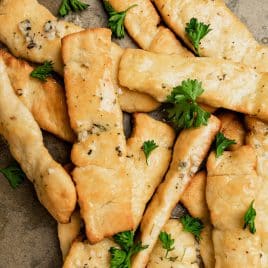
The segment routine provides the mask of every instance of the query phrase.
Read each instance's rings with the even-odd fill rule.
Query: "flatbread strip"
[[[194,176],[184,192],[181,198],[181,202],[187,209],[193,217],[196,217],[201,219],[205,225],[205,227],[201,234],[202,239],[200,241],[200,252],[201,256],[206,268],[215,268],[215,257],[213,244],[212,239],[212,229],[209,212],[206,200],[206,185],[207,175],[205,171],[201,171]],[[221,121],[221,127],[220,131],[228,138],[236,141],[236,144],[229,147],[228,150],[235,150],[244,144],[246,133],[243,124],[238,115],[232,112],[223,112],[217,116]]]
[[[216,268],[221,267],[227,268],[230,267],[261,267],[262,253],[260,236],[258,232],[253,235],[247,229],[243,231],[244,220],[244,216],[252,200],[256,200],[263,180],[256,174],[256,155],[253,148],[249,146],[243,146],[232,152],[226,152],[220,157],[216,158],[214,151],[209,157],[207,164],[208,177],[207,178],[207,188],[206,195],[212,223],[215,229],[213,231],[213,240],[215,252],[216,264]]]
[[[84,29],[71,23],[64,21],[60,21],[50,13],[51,12],[35,0],[23,0],[19,1],[15,0],[2,0],[0,3],[0,24],[6,26],[0,28],[0,41],[7,45],[13,55],[24,58],[33,62],[42,63],[46,60],[51,60],[54,64],[54,68],[56,72],[63,74],[63,66],[61,54],[61,38],[69,34],[84,30]],[[123,110],[127,112],[148,112],[156,109],[159,105],[153,98],[145,94],[133,93],[125,88],[122,88],[122,94],[118,96],[120,104]],[[114,43],[113,43],[112,56],[115,70],[113,72],[117,74],[117,63],[120,59],[120,55],[118,59],[118,54],[113,54],[113,51],[117,52],[120,48]],[[116,82],[115,86],[119,88],[118,84]],[[117,78],[113,81],[117,82]]]
[[[214,248],[212,240],[212,228],[209,216],[209,212],[206,201],[206,183],[207,175],[205,171],[200,171],[194,176],[183,193],[180,200],[187,209],[192,216],[201,219],[205,226],[201,233],[200,248],[200,254],[202,258],[205,268],[215,268],[215,257]]]
[[[70,222],[64,224],[59,222],[57,228],[61,251],[63,259],[64,261],[68,254],[72,244],[74,241],[78,236],[80,234],[81,228],[83,225],[80,215],[79,210],[76,210],[72,215],[70,219]]]
[[[61,165],[54,161],[43,144],[42,134],[37,124],[29,111],[16,96],[9,80],[5,65],[2,59],[0,59],[0,132],[8,142],[11,153],[20,165],[30,181],[34,184],[37,195],[40,201],[47,209],[56,220],[63,223],[68,222],[71,215],[75,207],[76,201],[76,194],[74,185],[71,179]]]
[[[0,56],[5,63],[7,72],[13,88],[18,97],[31,112],[33,116],[41,128],[52,133],[62,139],[70,142],[74,142],[75,136],[70,126],[69,118],[65,98],[65,93],[63,87],[52,78],[48,78],[46,83],[30,77],[30,74],[33,69],[27,62],[17,59],[10,54],[0,49]]]
[[[257,172],[259,176],[263,179],[260,191],[255,202],[257,209],[256,227],[261,237],[262,253],[263,251],[262,263],[264,263],[263,267],[267,267],[268,255],[268,231],[267,227],[268,219],[268,202],[267,198],[268,194],[268,177],[267,173],[268,167],[268,135],[267,137],[268,129],[268,125],[265,123],[255,118],[251,117],[246,117],[245,121],[249,132],[247,136],[246,141],[248,145],[253,147],[257,155]]]
[[[229,111],[221,113],[217,116],[221,121],[222,125],[221,127],[221,131],[227,139],[235,140],[236,144],[234,144],[227,148],[229,150],[233,151],[245,144],[246,134],[246,130],[242,121],[238,114]]]
[[[172,147],[175,137],[173,129],[169,126],[152,118],[145,114],[134,114],[134,128],[131,136],[127,141],[127,169],[130,174],[131,172],[132,182],[132,207],[135,229],[137,228],[141,220],[147,203],[151,198],[155,190],[160,183],[168,168],[172,154]],[[142,149],[144,142],[152,139],[159,146],[154,150],[153,150],[148,160],[148,165],[147,165],[144,152]]]
[[[264,120],[268,120],[268,73],[258,73],[253,69],[240,64],[218,59],[206,58],[184,58],[177,55],[170,55],[158,54],[135,49],[127,49],[120,62],[119,79],[121,85],[140,92],[147,93],[154,97],[159,101],[164,102],[174,87],[180,85],[183,80],[190,79],[196,79],[201,82],[205,91],[198,99],[199,102],[207,104],[214,107],[220,107],[256,116]]]
[[[155,4],[166,22],[178,36],[182,38],[187,45],[192,48],[185,31],[186,24],[194,17],[206,24],[210,24],[211,32],[201,41],[200,52],[202,56],[224,59],[227,59],[236,62],[241,62],[247,65],[255,68],[260,72],[268,72],[268,47],[260,45],[254,38],[245,25],[228,9],[223,0],[207,1],[209,0],[152,0]]]
[[[80,268],[84,267],[101,268],[110,268],[110,255],[109,250],[111,247],[115,247],[118,245],[109,239],[105,239],[102,241],[92,246],[88,241],[81,241],[80,242],[78,238],[72,245],[69,253],[64,263],[63,268]]]
[[[163,177],[168,167],[171,157],[172,152],[171,149],[175,137],[173,129],[169,126],[152,118],[145,114],[134,114],[134,129],[131,136],[127,142],[127,158],[128,160],[127,165],[129,172],[133,173],[132,180],[133,178],[132,189],[132,208],[134,219],[135,227],[136,229],[140,221],[146,205],[158,185]],[[72,220],[70,224],[58,224],[58,234],[62,250],[64,256],[70,247],[71,244],[78,235],[80,231],[80,226],[77,222],[77,214],[72,215]],[[153,139],[159,147],[151,153],[147,166],[143,150],[141,149],[144,141]]]
[[[193,235],[189,233],[184,231],[182,225],[179,221],[174,219],[170,219],[164,226],[162,231],[164,231],[171,235],[172,239],[174,239],[174,250],[170,251],[167,258],[165,257],[166,251],[163,246],[159,238],[150,256],[150,259],[146,267],[149,268],[171,268],[169,267],[178,268],[184,267],[191,268],[198,268],[197,246],[198,246]],[[174,260],[170,260],[169,258],[174,258]]]
[[[119,83],[118,79],[119,65],[122,56],[125,50],[113,42],[111,48],[112,70],[112,77],[115,88],[117,92],[120,106],[123,111],[131,113],[136,112],[149,112],[156,109],[160,106],[160,103],[155,100],[154,98],[147,94],[143,94],[138,92],[131,91],[125,87],[122,87]]]
[[[88,238],[91,243],[97,243],[105,237],[111,236],[119,232],[133,229],[133,218],[131,209],[132,181],[125,166],[126,148],[126,143],[123,131],[122,113],[116,96],[111,77],[111,60],[110,56],[111,44],[111,33],[109,29],[90,29],[67,36],[62,41],[62,53],[65,66],[64,73],[68,108],[72,127],[78,136],[78,142],[73,146],[71,158],[76,167],[73,172],[73,177],[76,185],[81,211],[81,215],[85,222],[86,232]]]
[[[133,268],[140,268],[145,267],[149,259],[149,256],[157,240],[159,234],[161,230],[170,217],[172,209],[175,207],[187,185],[190,181],[192,176],[196,173],[201,163],[205,157],[216,134],[220,127],[220,121],[212,115],[208,122],[208,125],[195,129],[188,129],[181,132],[175,144],[172,163],[164,181],[159,187],[148,207],[141,223],[141,240],[143,245],[148,245],[148,248],[139,253],[134,257],[133,264]]]
[[[188,57],[192,57],[194,55],[192,53],[182,46],[180,42],[175,37],[174,33],[167,28],[163,26],[159,26],[160,22],[160,18],[155,8],[149,0],[109,0],[109,2],[113,7],[116,11],[120,11],[125,10],[131,6],[137,5],[128,11],[125,20],[125,26],[127,30],[130,35],[138,44],[142,49],[150,51],[171,54],[178,54],[182,56]]]

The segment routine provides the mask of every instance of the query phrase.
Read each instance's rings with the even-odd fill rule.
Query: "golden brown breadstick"
[[[40,201],[57,221],[67,223],[76,205],[76,193],[74,185],[70,177],[61,165],[54,161],[44,145],[41,131],[29,110],[24,105],[15,94],[10,82],[3,60],[0,57],[0,132],[7,141],[12,155],[21,166],[28,178],[34,185],[38,197]]]
[[[257,218],[256,226],[257,230],[260,235],[261,239],[262,251],[263,255],[262,260],[264,263],[268,256],[268,232],[267,227],[268,217],[267,219],[268,211],[268,203],[267,199],[268,191],[268,177],[267,173],[268,163],[267,157],[268,153],[268,125],[265,123],[255,118],[251,117],[246,117],[246,125],[249,131],[246,138],[246,143],[254,148],[257,155],[257,171],[258,175],[262,177],[262,182],[260,191],[255,202],[257,210]]]
[[[257,199],[262,183],[262,179],[256,174],[256,155],[253,148],[249,146],[243,146],[232,152],[224,152],[222,156],[216,158],[214,151],[209,157],[207,164],[208,177],[207,178],[207,188],[206,195],[212,223],[214,227],[213,234],[213,240],[215,252],[216,263],[216,267],[223,267],[227,268],[238,267],[261,267],[262,257],[261,239],[259,233],[251,234],[248,229],[243,230],[244,222],[244,216],[252,201]],[[257,203],[254,206],[258,212]]]
[[[16,0],[0,1],[0,24],[7,26],[0,28],[0,41],[7,45],[10,50],[15,56],[24,58],[33,62],[42,63],[46,60],[50,60],[54,63],[53,67],[58,73],[63,74],[63,67],[61,53],[61,38],[69,34],[84,30],[84,29],[71,23],[59,20],[50,13],[51,12],[35,0],[24,0],[18,1]],[[122,88],[122,94],[118,96],[120,104],[123,110],[127,112],[147,112],[156,109],[159,105],[153,98],[144,94],[133,93],[125,88]],[[117,77],[117,63],[120,59],[120,55],[112,53],[113,63],[114,63],[113,68],[116,68],[113,72]],[[113,48],[118,51],[118,47],[114,42]],[[114,79],[115,86],[118,87],[117,79]]]
[[[223,0],[216,0],[212,1],[202,0],[151,0],[154,2],[165,21],[179,37],[181,37],[188,46],[192,48],[185,31],[186,24],[190,21],[191,18],[197,18],[199,22],[210,24],[211,31],[201,40],[200,51],[202,56],[231,60],[236,62],[243,63],[256,69],[260,72],[268,72],[268,48],[259,44],[254,38],[245,25],[228,9]]]
[[[120,65],[119,76],[120,84],[134,90],[151,95],[161,102],[166,101],[167,97],[171,92],[173,88],[181,84],[182,80],[192,79],[196,79],[201,82],[204,91],[198,99],[199,102],[207,104],[214,107],[220,107],[256,116],[264,120],[268,120],[268,73],[258,73],[253,69],[240,64],[218,59],[208,58],[184,58],[177,55],[170,55],[158,54],[141,50],[133,49],[127,49],[122,58]]]
[[[120,11],[124,10],[133,5],[137,5],[128,11],[125,20],[125,26],[127,30],[130,35],[138,44],[142,49],[154,52],[157,52],[169,54],[178,54],[182,56],[188,57],[192,57],[194,55],[181,45],[181,44],[176,38],[173,32],[167,28],[163,26],[159,26],[160,22],[160,18],[155,8],[149,0],[109,0],[109,2],[113,7],[116,11]]]
[[[30,77],[30,74],[34,69],[25,61],[17,59],[10,54],[0,49],[0,56],[3,60],[6,66],[6,68],[10,81],[15,92],[18,97],[31,112],[33,116],[41,128],[69,142],[74,142],[75,136],[70,126],[69,118],[65,98],[65,93],[63,87],[52,78],[48,78],[45,83],[37,79]]]
[[[138,268],[145,267],[149,259],[150,254],[157,240],[159,233],[169,218],[172,210],[176,205],[192,177],[197,171],[201,163],[205,157],[216,134],[220,127],[220,121],[212,115],[208,122],[208,125],[195,129],[188,129],[181,132],[175,144],[172,163],[164,181],[160,185],[156,193],[153,197],[146,211],[141,224],[141,243],[148,246],[148,248],[138,253],[133,260],[133,267]]]
[[[133,216],[131,211],[132,181],[125,167],[126,143],[123,131],[122,113],[116,96],[111,77],[111,70],[112,66],[110,57],[111,43],[111,31],[100,27],[99,29],[89,29],[63,38],[62,48],[63,60],[65,65],[64,72],[68,108],[70,116],[71,125],[78,137],[78,141],[73,147],[71,155],[72,161],[76,166],[73,172],[73,177],[76,184],[81,215],[85,222],[86,232],[88,238],[91,243],[97,243],[105,237],[111,236],[119,232],[133,229]]]

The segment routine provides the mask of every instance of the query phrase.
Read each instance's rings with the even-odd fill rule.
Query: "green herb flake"
[[[171,93],[167,98],[167,102],[173,104],[173,106],[167,109],[168,115],[168,119],[175,124],[178,129],[184,128],[199,127],[203,125],[207,125],[208,120],[210,116],[210,113],[202,109],[195,100],[205,91],[202,87],[202,83],[195,80],[188,79],[183,81],[179,86],[175,87]]]
[[[180,219],[183,226],[184,231],[188,232],[193,234],[197,240],[200,240],[201,236],[201,232],[204,227],[204,225],[200,219],[198,218],[194,218],[189,215],[186,215]]]
[[[111,247],[109,251],[111,255],[110,266],[110,268],[130,268],[131,266],[131,257],[139,252],[149,247],[147,246],[142,246],[141,242],[134,243],[134,232],[130,231],[127,231],[116,234],[114,237],[115,242],[122,248],[119,248]]]
[[[17,163],[14,163],[9,166],[5,168],[1,168],[0,171],[0,173],[2,173],[8,181],[12,188],[15,189],[23,182],[26,177],[26,176]]]
[[[52,61],[45,61],[43,65],[37,67],[31,72],[30,76],[34,78],[36,78],[44,82],[46,82],[48,77],[52,75],[51,74],[53,70],[53,65]]]
[[[221,156],[226,149],[228,149],[228,147],[234,144],[236,144],[236,142],[235,140],[231,140],[225,137],[223,133],[219,132],[216,136],[216,157],[217,157]]]
[[[164,231],[161,231],[160,236],[159,234],[159,239],[161,242],[162,246],[166,251],[165,258],[168,259],[173,262],[178,258],[178,256],[174,257],[168,257],[169,252],[173,251],[175,249],[174,244],[175,241],[176,240],[172,239],[171,235]]]
[[[191,42],[194,48],[195,52],[197,56],[200,56],[199,46],[201,41],[212,29],[208,28],[211,26],[209,24],[207,25],[201,22],[197,22],[199,21],[195,18],[191,18],[190,22],[186,24],[185,33],[186,31],[187,36]]]
[[[144,152],[146,158],[146,162],[148,166],[148,161],[149,157],[153,150],[156,150],[154,149],[158,148],[158,146],[155,142],[154,140],[147,140],[149,141],[145,141],[143,144],[142,149]]]
[[[112,30],[113,36],[120,39],[124,38],[125,34],[124,23],[126,15],[129,10],[137,5],[135,4],[127,8],[126,10],[119,12],[116,11],[107,0],[104,0],[104,7],[107,12],[109,16],[108,23],[108,27]]]
[[[85,10],[89,5],[78,0],[63,0],[60,6],[59,11],[59,15],[63,17],[69,14],[70,11],[76,12]]]
[[[256,215],[256,211],[253,206],[254,200],[253,200],[250,205],[244,216],[244,227],[242,228],[246,229],[248,226],[250,231],[253,235],[254,234],[256,233],[255,220]]]

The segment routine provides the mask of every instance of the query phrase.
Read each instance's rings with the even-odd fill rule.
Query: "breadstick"
[[[211,31],[201,40],[200,53],[202,56],[223,59],[227,59],[236,62],[245,64],[255,69],[260,72],[268,72],[268,50],[267,46],[260,45],[254,38],[245,25],[228,9],[223,0],[216,0],[212,1],[204,0],[151,0],[154,2],[165,21],[176,34],[191,48],[193,48],[186,34],[185,29],[187,23],[189,23],[191,18],[197,18],[199,22],[210,24]]]
[[[174,87],[180,85],[183,80],[192,79],[196,79],[201,82],[204,91],[197,101],[216,107],[220,107],[256,116],[264,120],[268,120],[268,73],[258,73],[253,69],[240,64],[218,59],[208,58],[183,58],[177,55],[170,55],[158,54],[135,49],[127,49],[122,58],[120,65],[119,76],[120,84],[127,87],[132,90],[150,94],[159,101],[164,102]]]
[[[67,223],[76,205],[76,193],[74,185],[70,177],[66,172],[61,165],[54,161],[44,145],[41,131],[29,110],[24,105],[15,94],[10,82],[3,60],[0,57],[0,132],[7,141],[12,155],[21,166],[27,177],[34,185],[38,197],[40,201],[47,209],[54,218],[60,222]]]
[[[220,121],[212,115],[208,122],[208,125],[195,129],[188,129],[181,132],[177,140],[174,148],[173,159],[169,170],[164,180],[159,187],[148,207],[141,223],[141,241],[143,245],[148,245],[148,248],[138,253],[133,260],[133,268],[140,268],[145,267],[161,230],[170,217],[172,209],[175,207],[192,177],[197,171],[199,167],[206,155],[214,138],[220,127]]]

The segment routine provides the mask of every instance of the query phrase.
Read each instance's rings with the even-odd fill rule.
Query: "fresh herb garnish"
[[[121,249],[113,247],[111,247],[109,251],[111,255],[110,268],[130,268],[131,266],[131,257],[140,251],[145,249],[149,246],[142,246],[141,242],[135,243],[134,242],[134,232],[130,231],[127,231],[116,234],[114,237],[115,242],[121,247]]]
[[[63,0],[60,6],[59,11],[60,16],[64,17],[64,16],[68,15],[70,11],[72,11],[76,12],[85,10],[89,5],[78,0]]]
[[[255,223],[256,211],[253,206],[254,200],[253,200],[250,205],[244,216],[244,227],[242,228],[246,229],[247,227],[248,226],[251,233],[254,234],[256,231]]]
[[[43,65],[37,67],[31,72],[30,76],[34,78],[36,78],[44,82],[46,82],[48,77],[52,75],[51,74],[53,70],[53,62],[51,61],[45,61]]]
[[[159,240],[161,241],[162,245],[163,248],[167,250],[166,251],[165,258],[170,260],[174,262],[178,257],[168,257],[168,254],[169,252],[174,250],[176,248],[173,246],[175,241],[176,240],[172,239],[171,235],[164,231],[160,231],[162,232],[159,235]]]
[[[201,22],[197,22],[199,21],[195,18],[191,18],[190,22],[186,24],[186,28],[185,29],[187,36],[193,45],[195,52],[197,56],[200,56],[199,47],[201,41],[212,29],[208,28],[211,26],[209,24],[207,25]]]
[[[175,87],[171,93],[167,98],[167,102],[172,103],[173,107],[167,109],[168,115],[168,119],[172,121],[179,129],[182,128],[200,127],[202,125],[207,125],[207,122],[210,116],[210,113],[204,110],[197,104],[196,99],[205,91],[202,87],[202,83],[195,80],[187,79],[189,80],[184,80],[180,86]]]
[[[230,146],[234,144],[236,144],[236,142],[235,140],[231,140],[225,137],[223,133],[219,132],[216,136],[216,157],[217,157],[221,156],[226,149]]]
[[[184,231],[188,232],[193,234],[197,240],[200,240],[200,236],[201,232],[204,227],[204,225],[200,219],[198,218],[194,218],[189,215],[186,215],[180,219],[183,226]]]
[[[146,162],[148,166],[148,159],[152,151],[156,149],[159,146],[153,141],[155,140],[147,140],[149,141],[145,141],[143,144],[142,149],[144,152],[146,158]]]
[[[124,21],[128,10],[138,5],[135,4],[127,8],[126,10],[119,12],[116,11],[107,0],[104,0],[104,6],[109,16],[108,23],[108,27],[111,29],[114,36],[119,39],[124,38],[125,34],[124,25]]]
[[[15,189],[21,184],[26,177],[26,176],[17,163],[14,163],[9,166],[5,168],[1,168],[0,171],[0,173],[2,173],[8,181],[12,188]]]

